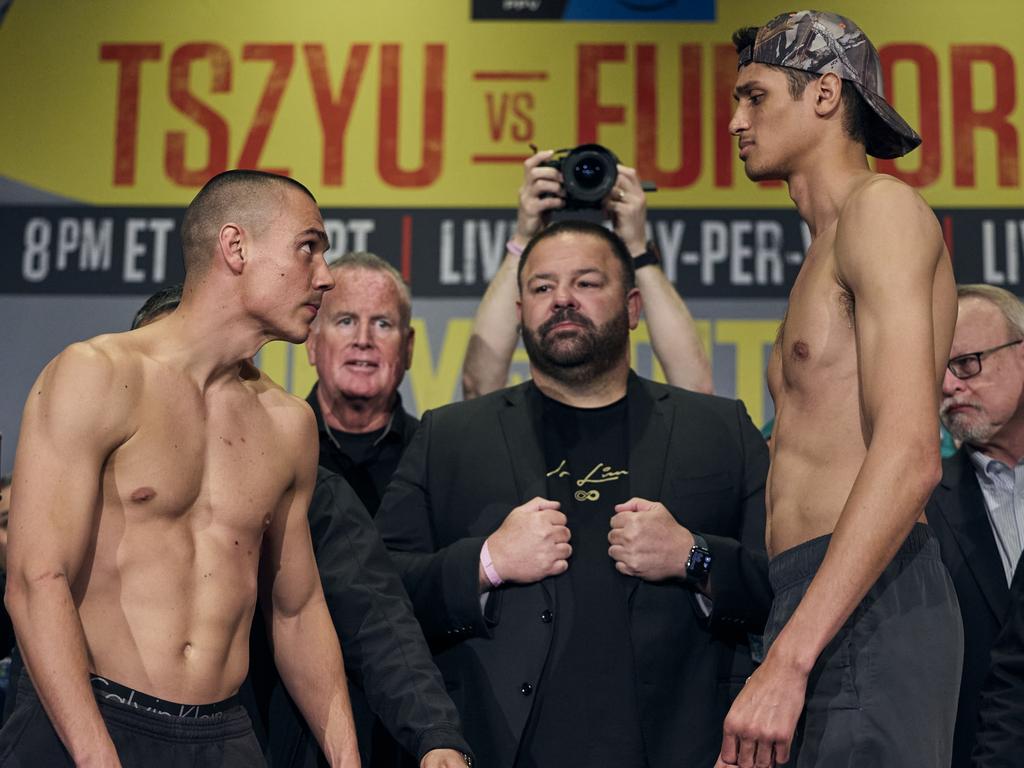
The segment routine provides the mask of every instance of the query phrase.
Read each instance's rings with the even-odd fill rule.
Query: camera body
[[[557,150],[551,158],[540,165],[558,169],[562,172],[565,197],[565,210],[599,209],[616,182],[618,158],[612,151],[599,144],[584,144],[574,148]]]

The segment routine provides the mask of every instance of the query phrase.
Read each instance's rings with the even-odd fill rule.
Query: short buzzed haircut
[[[151,322],[163,314],[171,312],[181,304],[183,286],[179,284],[174,284],[161,289],[149,297],[136,313],[131,325],[132,331]]]
[[[206,183],[186,209],[181,228],[181,241],[186,274],[200,274],[206,269],[221,226],[230,221],[235,221],[259,233],[270,216],[274,202],[269,193],[283,189],[289,186],[301,191],[316,203],[315,197],[305,186],[290,177],[254,170],[229,170],[215,176]]]
[[[964,284],[958,286],[958,299],[973,298],[983,299],[996,306],[1004,317],[1007,324],[1007,331],[1019,338],[1024,338],[1024,304],[1016,295],[1005,289],[985,284]]]
[[[564,234],[588,235],[604,242],[621,264],[624,289],[627,293],[635,287],[635,269],[632,257],[625,243],[616,233],[601,225],[590,221],[574,219],[566,219],[552,223],[533,236],[523,251],[519,261],[517,273],[517,283],[522,291],[521,277],[528,257],[537,244],[545,240]]]
[[[333,275],[344,269],[362,269],[384,273],[391,277],[395,284],[399,295],[399,306],[400,324],[403,330],[408,329],[411,321],[411,310],[412,298],[410,289],[399,271],[387,261],[375,254],[363,251],[345,253],[335,258],[328,258],[328,266]]]

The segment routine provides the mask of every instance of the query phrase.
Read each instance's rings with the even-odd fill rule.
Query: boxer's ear
[[[828,116],[836,112],[840,108],[842,88],[853,86],[843,82],[838,76],[831,72],[823,75],[818,79],[810,83],[807,87],[807,91],[811,93],[814,98],[814,104],[815,112],[820,116]]]
[[[233,223],[227,223],[222,226],[218,234],[217,249],[217,256],[233,274],[239,274],[243,271],[245,262],[244,241],[244,231],[241,226]]]

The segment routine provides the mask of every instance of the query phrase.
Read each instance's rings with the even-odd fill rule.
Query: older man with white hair
[[[979,723],[980,690],[990,667],[990,650],[1007,616],[1010,583],[1024,543],[1024,343],[1024,304],[1009,291],[988,285],[963,285],[958,288],[959,313],[948,366],[943,382],[942,421],[962,446],[956,454],[943,462],[943,477],[928,506],[927,514],[954,582],[964,624],[965,654],[954,740],[953,767],[968,766]]]

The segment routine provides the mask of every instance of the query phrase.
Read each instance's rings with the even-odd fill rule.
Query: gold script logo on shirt
[[[574,495],[577,502],[591,502],[600,500],[600,491],[595,488],[586,488],[587,485],[597,484],[617,481],[630,473],[626,469],[616,470],[606,463],[598,462],[584,477],[574,480],[578,489]],[[563,459],[556,468],[546,473],[546,477],[553,477],[562,478],[567,477],[571,474],[566,468],[567,460]]]

